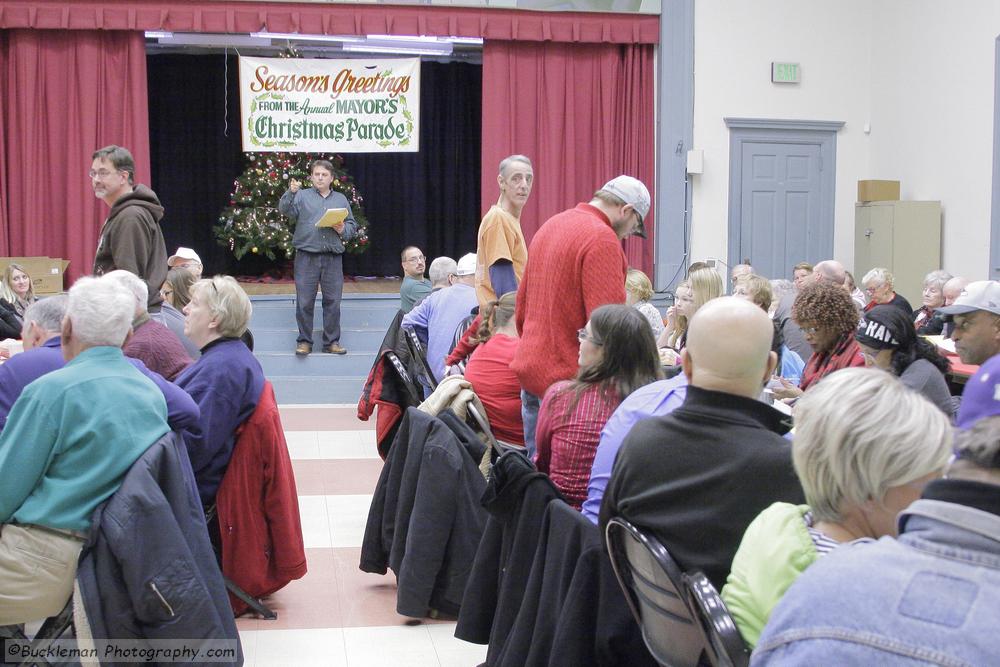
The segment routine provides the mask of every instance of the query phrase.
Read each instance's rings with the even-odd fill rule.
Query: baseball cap
[[[172,267],[180,260],[185,260],[194,261],[200,264],[202,264],[199,256],[193,249],[185,247],[178,247],[174,255],[170,256],[167,261],[168,266]]]
[[[973,427],[975,423],[984,418],[1000,415],[1000,355],[995,355],[982,364],[979,369],[967,382],[964,389],[960,406],[956,419],[956,425],[961,429],[965,430]]]
[[[643,183],[634,177],[621,175],[606,183],[601,190],[617,197],[634,208],[639,217],[639,222],[635,233],[642,238],[646,238],[643,220],[649,213],[651,202],[649,191]]]
[[[856,329],[855,336],[857,342],[870,348],[879,350],[886,349],[912,348],[915,342],[916,332],[911,320],[899,307],[888,305],[881,305],[873,308],[862,317]]]
[[[468,253],[459,259],[457,266],[456,275],[461,276],[474,274],[476,272],[477,260],[476,254],[472,253]]]
[[[1000,282],[994,281],[977,281],[968,284],[956,299],[952,305],[937,309],[941,314],[948,315],[964,314],[977,310],[983,310],[1000,315]]]

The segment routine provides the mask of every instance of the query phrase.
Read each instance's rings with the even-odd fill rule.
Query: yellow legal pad
[[[344,208],[335,208],[327,210],[320,220],[316,222],[315,226],[319,228],[324,227],[339,227],[344,221],[348,214],[348,209]]]

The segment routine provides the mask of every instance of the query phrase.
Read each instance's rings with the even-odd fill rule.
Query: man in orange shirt
[[[527,258],[527,246],[519,222],[521,212],[529,197],[533,186],[533,172],[530,159],[522,155],[511,155],[500,162],[497,180],[500,190],[500,196],[497,204],[491,207],[482,220],[478,234],[477,250],[476,295],[481,308],[506,293],[516,291],[523,276]]]

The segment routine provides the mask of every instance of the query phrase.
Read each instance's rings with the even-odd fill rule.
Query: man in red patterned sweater
[[[645,238],[643,221],[651,207],[650,192],[640,180],[622,175],[611,180],[596,192],[589,203],[582,203],[547,220],[534,236],[528,249],[528,259],[518,291],[515,318],[521,341],[511,367],[517,375],[522,388],[522,412],[528,457],[534,456],[535,428],[540,400],[549,386],[557,381],[573,378],[577,372],[579,345],[576,332],[585,326],[592,310],[606,303],[625,303],[624,282],[628,264],[620,241],[634,233]]]

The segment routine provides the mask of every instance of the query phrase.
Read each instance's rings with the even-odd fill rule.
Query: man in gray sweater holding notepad
[[[296,252],[294,263],[294,278],[296,286],[296,316],[298,328],[296,355],[308,355],[313,347],[312,333],[314,318],[314,306],[318,288],[322,289],[323,321],[322,350],[327,353],[346,354],[346,350],[340,344],[340,306],[343,288],[343,273],[342,264],[345,242],[357,234],[357,225],[346,196],[330,188],[333,178],[333,165],[324,159],[312,162],[310,178],[313,188],[303,188],[297,179],[290,179],[289,188],[281,197],[278,204],[279,211],[297,222],[292,241]]]

